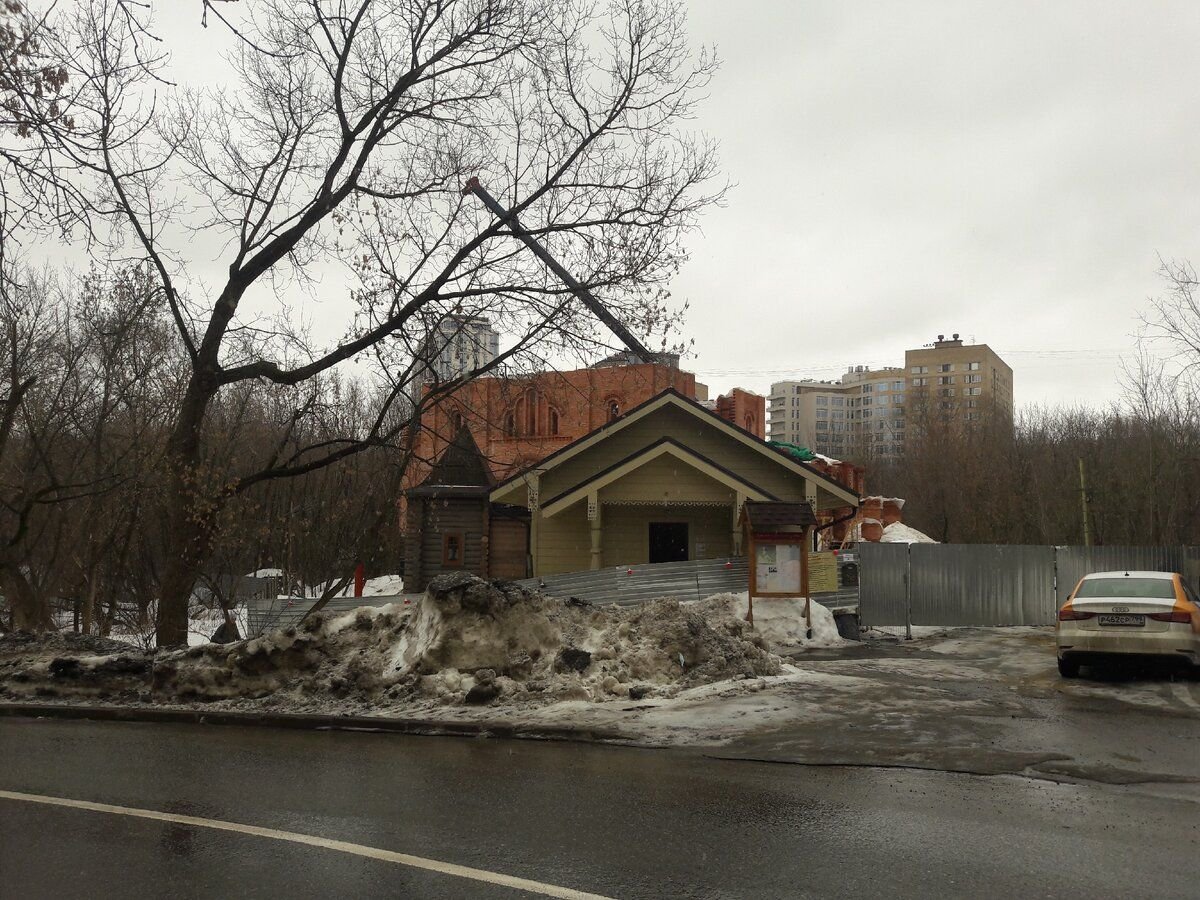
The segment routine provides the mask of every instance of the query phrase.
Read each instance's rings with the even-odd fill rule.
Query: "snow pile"
[[[895,522],[885,527],[880,542],[899,543],[939,543],[926,534],[901,522]]]
[[[597,700],[612,697],[669,696],[684,688],[739,676],[777,675],[781,663],[764,648],[747,624],[716,608],[702,613],[667,598],[635,607],[592,607],[529,594],[517,588],[496,586],[465,575],[436,578],[397,648],[395,666],[416,675],[415,692],[441,701],[488,702],[499,696],[511,701]]]
[[[805,616],[805,604],[803,598],[756,598],[753,605],[754,628],[772,649],[841,647],[851,643],[840,636],[832,612],[815,601],[811,603],[812,637],[807,636],[808,625]],[[698,603],[705,608],[718,610],[726,615],[745,620],[749,607],[748,592],[717,594]]]
[[[154,663],[152,691],[157,699],[212,702],[217,700],[274,698],[276,705],[312,706],[311,699],[370,698],[392,686],[397,679],[386,665],[411,609],[398,603],[379,607],[364,607],[344,613],[312,616],[299,625],[275,630],[253,639],[224,645],[210,644],[158,655]]]
[[[143,690],[148,682],[152,663],[150,656],[127,643],[97,636],[66,633],[35,635],[25,632],[13,632],[0,635],[0,696],[29,700],[55,696],[62,692],[105,699],[111,696],[136,695]]]
[[[404,587],[403,577],[396,575],[385,575],[367,579],[364,584],[363,596],[368,597],[397,595],[403,593]],[[352,593],[353,585],[349,589]]]
[[[501,703],[540,705],[566,700],[588,701],[616,697],[670,697],[688,688],[734,678],[753,678],[780,674],[782,662],[765,648],[763,638],[724,603],[701,607],[663,598],[637,607],[593,607],[532,594],[512,584],[489,583],[466,573],[436,577],[416,608],[397,604],[308,618],[300,626],[278,629],[251,640],[198,646],[181,651],[80,656],[65,661],[54,651],[25,656],[8,668],[12,678],[0,677],[0,694],[168,703],[217,703],[225,706],[282,708],[293,711],[368,710],[382,707]]]

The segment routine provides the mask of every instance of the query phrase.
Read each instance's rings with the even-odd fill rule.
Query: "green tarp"
[[[817,457],[815,453],[810,449],[789,443],[776,441],[767,442],[772,446],[782,450],[798,460],[805,462],[809,462],[814,461]]]

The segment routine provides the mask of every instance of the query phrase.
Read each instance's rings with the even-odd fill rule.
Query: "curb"
[[[257,727],[307,730],[388,733],[412,735],[497,738],[594,743],[631,743],[633,738],[620,732],[603,729],[529,725],[491,721],[461,721],[345,715],[339,716],[289,713],[214,711],[197,709],[12,703],[1,703],[0,718],[52,718],[103,721]]]

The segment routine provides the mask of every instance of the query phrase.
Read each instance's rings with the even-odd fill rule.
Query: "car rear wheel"
[[[1080,671],[1080,664],[1076,661],[1062,658],[1058,658],[1058,670],[1062,678],[1078,678]]]

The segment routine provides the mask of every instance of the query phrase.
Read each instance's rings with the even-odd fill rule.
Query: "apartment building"
[[[799,445],[836,458],[892,458],[903,452],[906,435],[911,431],[914,411],[931,412],[956,422],[975,423],[986,413],[1012,417],[1012,369],[986,345],[965,345],[956,333],[949,341],[942,334],[931,345],[905,352],[905,366],[873,370],[865,366],[852,366],[836,381],[788,381],[773,383],[768,404],[768,438]]]
[[[924,348],[905,351],[905,366],[914,402],[925,402],[930,409],[954,421],[975,422],[990,416],[1001,416],[1011,420],[1013,413],[1013,373],[1011,367],[985,344],[964,344],[958,334],[953,334],[949,340],[940,334],[935,342]]]
[[[428,363],[422,381],[427,382],[443,382],[480,368],[495,360],[499,353],[499,334],[486,317],[453,314],[448,316],[438,324],[428,339],[422,352]]]
[[[837,381],[787,381],[773,384],[769,399],[769,439],[805,446],[819,453],[838,458],[863,455],[861,448],[869,443],[873,455],[895,455],[903,446],[906,381],[902,368],[873,370],[864,366],[853,366]]]

